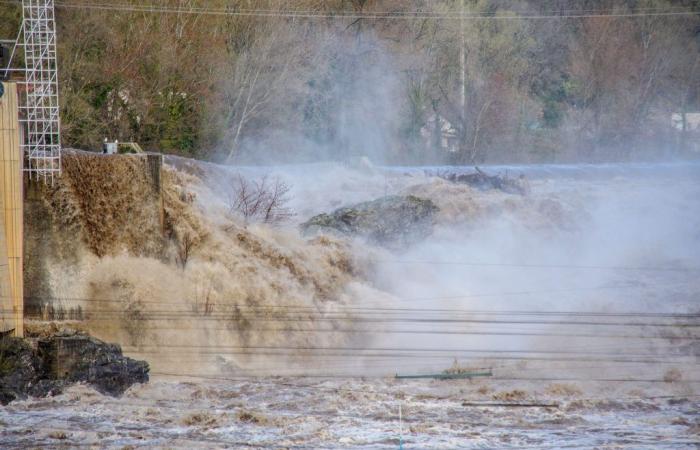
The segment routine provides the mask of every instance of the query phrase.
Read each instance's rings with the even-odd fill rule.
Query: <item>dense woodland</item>
[[[196,13],[136,11],[57,7],[63,145],[98,150],[104,138],[138,142],[146,149],[215,160],[246,162],[342,159],[366,155],[373,160],[403,164],[622,160],[697,156],[698,135],[685,121],[674,126],[671,115],[700,112],[700,14],[657,15],[700,9],[700,1],[638,0],[287,0],[190,0],[141,2],[122,0],[113,4],[158,5],[179,8],[206,8]],[[19,5],[0,5],[0,38],[15,38],[21,15]],[[223,10],[237,13],[256,10],[255,15],[212,14]],[[377,13],[403,14],[399,17],[365,17]],[[303,18],[288,13],[304,11]]]

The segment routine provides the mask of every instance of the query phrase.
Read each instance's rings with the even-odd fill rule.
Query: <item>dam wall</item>
[[[82,293],[76,292],[67,280],[74,279],[86,265],[94,264],[99,258],[124,254],[156,258],[164,258],[167,243],[163,231],[163,207],[161,173],[162,155],[149,154],[106,155],[78,150],[64,149],[62,156],[62,174],[50,185],[24,177],[25,198],[24,205],[25,224],[24,247],[25,306],[27,317],[45,320],[83,319],[81,308],[74,306],[81,303]]]
[[[3,83],[4,94],[0,99],[0,332],[14,331],[15,336],[23,336],[23,279],[22,275],[23,241],[22,194],[22,164],[18,115],[18,101],[16,85],[12,83]]]

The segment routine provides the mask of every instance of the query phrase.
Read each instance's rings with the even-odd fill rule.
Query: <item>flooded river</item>
[[[290,204],[297,216],[277,232],[249,230],[280,247],[298,237],[297,225],[313,215],[386,195],[414,195],[434,201],[440,209],[431,236],[404,249],[385,249],[362,241],[351,244],[358,265],[343,284],[344,301],[322,308],[308,304],[300,315],[286,307],[295,326],[275,329],[280,323],[253,322],[252,334],[278,334],[266,344],[262,337],[253,344],[229,341],[214,329],[197,330],[196,322],[182,333],[157,335],[136,344],[122,343],[127,354],[151,362],[152,382],[132,388],[120,399],[103,396],[82,385],[54,397],[19,401],[0,409],[0,438],[4,448],[44,447],[279,448],[398,448],[401,438],[404,448],[698,448],[700,444],[700,191],[700,164],[659,164],[484,167],[488,173],[525,174],[529,192],[524,196],[454,185],[434,175],[446,172],[470,172],[472,168],[436,167],[350,168],[332,165],[232,169],[251,176],[263,172],[282,177],[292,187]],[[492,376],[470,380],[396,380],[393,376],[437,374],[454,364],[466,369],[489,369]],[[225,207],[212,186],[193,187],[202,214],[214,219]],[[153,330],[171,326],[168,317],[153,317]],[[280,271],[256,273],[275,284]],[[217,316],[196,319],[216,322]],[[306,295],[297,288],[288,294]]]

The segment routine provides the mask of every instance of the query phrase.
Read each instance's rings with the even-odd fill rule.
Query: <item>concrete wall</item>
[[[54,182],[53,186],[24,177],[24,217],[25,225],[24,242],[25,318],[47,320],[84,319],[83,312],[73,299],[81,299],[85,292],[75,292],[75,285],[69,280],[81,278],[89,258],[126,254],[156,258],[163,258],[167,242],[163,235],[163,205],[161,179],[162,156],[153,154],[108,155],[65,148],[62,154],[62,173]]]
[[[50,281],[49,265],[53,259],[60,259],[62,264],[70,264],[75,263],[75,258],[71,259],[68,255],[74,254],[79,244],[80,235],[76,235],[74,239],[64,240],[63,246],[58,246],[52,212],[46,201],[50,187],[40,180],[32,179],[24,175],[24,219],[25,223],[24,244],[24,265],[25,297],[24,302],[25,314],[27,318],[53,318],[53,311],[42,311],[42,305],[52,304],[52,297],[55,295],[51,288]]]
[[[23,337],[23,243],[22,162],[19,133],[17,92],[15,83],[4,83],[5,92],[0,101],[0,331],[15,330],[15,335]]]

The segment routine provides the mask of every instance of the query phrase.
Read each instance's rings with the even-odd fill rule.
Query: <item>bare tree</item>
[[[193,251],[196,247],[197,243],[190,233],[185,232],[183,236],[179,240],[179,244],[177,250],[176,260],[178,264],[184,270]]]
[[[193,312],[205,315],[210,315],[214,310],[214,304],[212,292],[213,288],[211,279],[207,280],[203,280],[203,285],[196,285],[195,290],[195,302],[193,305]]]
[[[598,146],[603,157],[647,147],[652,151],[671,136],[669,115],[700,110],[699,15],[625,15],[650,10],[663,11],[697,4],[690,0],[584,1],[573,7],[565,0],[289,0],[268,2],[269,14],[237,14],[259,3],[251,0],[171,0],[163,3],[189,13],[159,14],[80,8],[62,16],[59,48],[63,139],[68,147],[98,148],[104,138],[138,141],[143,148],[204,158],[215,157],[248,162],[291,160],[318,146],[336,159],[379,143],[394,160],[467,162],[540,158],[543,152],[587,156]],[[0,35],[14,37],[21,20],[21,4],[0,8]],[[553,20],[512,20],[515,16],[564,15],[591,9],[615,13]],[[442,147],[440,125],[449,121],[450,152]],[[375,13],[404,15],[403,21],[361,18]],[[308,20],[306,16],[358,15],[356,19]],[[504,20],[471,20],[470,15],[497,16]],[[434,133],[421,132],[431,122],[437,125]],[[233,14],[208,14],[208,10],[227,10]],[[434,19],[433,15],[448,16],[459,20]],[[312,145],[285,145],[288,140]]]
[[[271,178],[266,174],[257,181],[251,181],[239,174],[231,180],[231,187],[229,195],[229,209],[232,214],[241,215],[247,224],[251,222],[259,222],[271,224],[276,224],[292,218],[294,214],[286,205],[289,200],[288,194],[291,188],[278,177]]]
[[[303,27],[299,24],[283,20],[268,19],[261,21],[247,21],[235,29],[240,33],[232,38],[235,42],[228,44],[233,49],[229,57],[228,78],[224,84],[222,112],[225,118],[224,125],[230,130],[225,137],[225,145],[227,149],[227,158],[232,161],[239,152],[242,137],[251,122],[271,115],[271,111],[284,109],[283,105],[290,100],[303,84],[301,73],[305,68],[306,47],[299,44],[299,35],[303,35]]]

